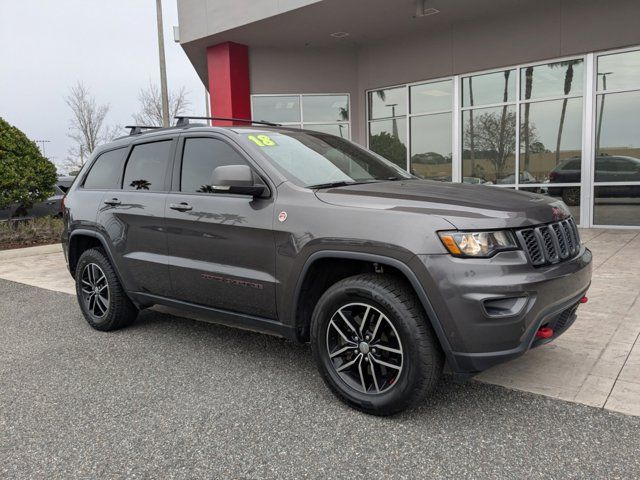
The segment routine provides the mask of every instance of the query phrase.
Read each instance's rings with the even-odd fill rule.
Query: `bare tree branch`
[[[98,105],[95,98],[82,82],[77,82],[75,86],[71,87],[69,95],[65,97],[65,101],[72,111],[68,136],[74,141],[74,145],[69,149],[66,164],[67,169],[76,169],[81,168],[85,161],[97,146],[113,139],[119,132],[120,126],[106,126],[104,122],[110,108],[108,104]]]
[[[140,107],[139,111],[133,115],[135,123],[139,125],[158,126],[162,126],[163,122],[162,111],[162,99],[158,86],[150,82],[147,88],[141,89],[138,96]],[[179,89],[169,92],[169,116],[171,125],[175,124],[175,116],[187,113],[190,102],[187,97],[188,93],[184,86]]]

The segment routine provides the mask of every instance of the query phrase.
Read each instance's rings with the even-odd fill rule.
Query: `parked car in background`
[[[40,217],[53,216],[62,216],[61,206],[65,193],[59,186],[54,185],[54,195],[41,202],[36,203],[30,208],[26,208],[22,205],[18,203],[14,203],[0,210],[0,221],[13,220],[23,220]]]
[[[527,171],[522,171],[519,176],[519,184],[531,183],[529,184],[539,183],[537,179],[531,173]],[[497,180],[498,184],[515,184],[515,174],[511,174]]]
[[[492,185],[493,183],[492,181],[488,181],[485,179],[481,177],[463,177],[463,183],[470,184],[475,184]]]
[[[65,194],[71,186],[76,177],[74,176],[60,176],[58,178],[57,185]]]
[[[595,160],[595,174],[594,178],[596,182],[619,182],[640,181],[640,159],[626,156],[599,155]],[[549,183],[581,183],[581,157],[572,157],[559,163],[549,175]],[[598,186],[598,197],[638,197],[638,186],[620,185]],[[577,206],[580,202],[580,186],[550,187],[549,196],[561,196],[564,202],[570,206]]]

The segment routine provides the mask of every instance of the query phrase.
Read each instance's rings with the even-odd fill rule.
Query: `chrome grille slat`
[[[580,242],[578,230],[573,219],[569,218],[558,222],[555,222],[545,225],[517,230],[516,234],[531,263],[535,266],[539,266],[557,263],[574,257],[580,251]]]

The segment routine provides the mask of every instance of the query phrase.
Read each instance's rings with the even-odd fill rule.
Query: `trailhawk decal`
[[[228,277],[221,276],[207,273],[202,273],[201,277],[207,280],[211,280],[238,286],[247,287],[262,290],[264,287],[264,284],[244,280],[240,280]]]

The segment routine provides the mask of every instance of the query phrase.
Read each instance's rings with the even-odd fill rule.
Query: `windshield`
[[[294,182],[306,187],[316,187],[334,184],[348,184],[412,178],[414,177],[392,163],[341,138],[326,133],[300,132],[268,132],[264,134],[246,134],[246,138],[258,146],[264,154],[289,175]]]

